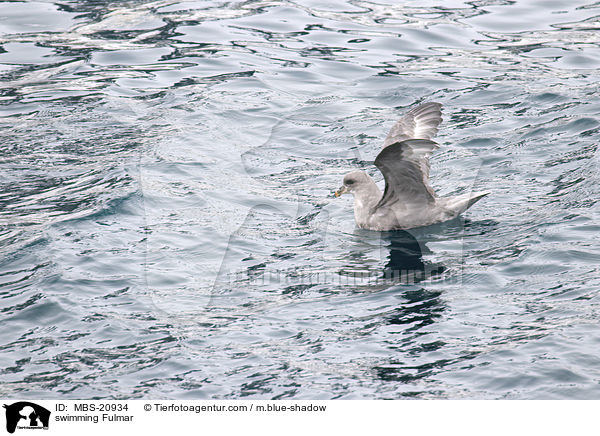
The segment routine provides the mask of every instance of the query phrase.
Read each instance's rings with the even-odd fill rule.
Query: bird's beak
[[[342,186],[336,191],[335,191],[334,195],[335,197],[339,197],[343,194],[347,192],[348,192],[348,190],[346,186]]]

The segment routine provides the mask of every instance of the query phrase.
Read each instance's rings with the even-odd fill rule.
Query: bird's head
[[[353,193],[362,188],[360,187],[368,186],[369,181],[370,179],[366,172],[360,170],[356,170],[349,173],[345,175],[343,180],[343,184],[334,194],[335,197],[338,197],[346,193]]]

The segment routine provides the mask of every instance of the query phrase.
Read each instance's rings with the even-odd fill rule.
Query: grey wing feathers
[[[431,102],[422,104],[412,109],[407,113],[398,121],[394,124],[384,142],[384,148],[394,143],[403,141],[409,139],[431,139],[438,132],[438,127],[442,120],[440,103]]]
[[[411,139],[391,144],[383,149],[376,158],[374,163],[384,176],[385,182],[385,188],[383,196],[376,206],[375,210],[382,207],[391,207],[395,202],[410,203],[430,203],[435,201],[435,195],[428,182],[428,178],[423,169],[423,162],[428,160],[429,155],[439,146],[434,142],[426,139]]]

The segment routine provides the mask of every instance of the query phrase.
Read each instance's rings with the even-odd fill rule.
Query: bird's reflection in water
[[[460,252],[467,229],[473,228],[466,219],[460,218],[431,226],[406,230],[401,230],[378,232],[358,228],[354,230],[353,247],[346,257],[352,267],[367,266],[372,274],[375,268],[382,278],[389,284],[390,280],[395,283],[418,283],[438,277],[448,270],[444,265],[427,260],[428,255],[434,254],[428,247],[429,242],[454,243],[454,247],[458,246]],[[379,251],[376,259],[373,257],[375,246]],[[456,258],[448,260],[456,264]]]
[[[463,219],[457,219],[437,225],[405,231],[377,232],[355,229],[352,249],[345,259],[348,271],[360,271],[361,267],[372,275],[377,273],[376,285],[355,287],[363,292],[372,291],[392,290],[399,299],[398,303],[387,306],[377,314],[378,324],[387,329],[394,324],[393,335],[388,336],[390,355],[371,368],[378,379],[388,382],[407,384],[407,391],[400,395],[419,397],[425,393],[409,388],[420,380],[433,377],[447,366],[463,359],[474,358],[476,353],[454,359],[439,356],[446,343],[430,333],[436,329],[427,328],[443,317],[448,308],[440,284],[430,285],[434,281],[449,279],[447,283],[453,283],[460,256],[445,256],[446,266],[432,261],[434,254],[427,244],[443,242],[446,251],[452,248],[459,251],[470,234],[483,234],[492,223],[471,223]]]
[[[416,284],[442,275],[446,269],[443,265],[426,261],[423,257],[431,252],[425,243],[433,237],[423,232],[399,231],[381,233],[382,247],[388,249],[387,260],[383,270],[384,277],[391,278],[392,282],[400,285],[407,284]],[[407,287],[408,288],[398,287],[406,301],[390,313],[387,317],[389,323],[408,325],[407,330],[414,330],[434,322],[435,318],[440,317],[444,307],[440,298],[441,292],[428,290],[423,288]]]
[[[418,241],[409,233],[405,231],[396,231],[394,232],[388,232],[384,236],[382,233],[382,243],[387,242],[387,248],[389,249],[388,260],[384,269],[385,276],[392,276],[401,271],[425,271],[425,264],[423,260],[423,248],[427,250],[426,245],[422,248]]]
[[[413,356],[414,360],[399,359],[395,352],[390,359],[373,368],[379,379],[386,381],[413,384],[418,380],[430,377],[435,374],[435,369],[444,366],[446,362],[437,360],[437,351],[446,345],[444,341],[432,341],[420,342],[422,329],[434,323],[442,317],[447,307],[442,296],[442,291],[427,289],[426,281],[442,276],[447,267],[432,262],[426,259],[431,252],[426,242],[449,238],[462,237],[463,231],[462,221],[444,226],[420,230],[386,232],[380,233],[382,254],[382,258],[385,262],[382,273],[388,283],[393,284],[402,298],[402,302],[382,314],[384,324],[402,326],[403,332],[401,350]],[[406,394],[419,396],[418,392],[411,392]],[[393,350],[398,350],[397,345],[393,344]],[[429,354],[434,360],[428,359]]]
[[[409,231],[397,230],[397,231],[379,232],[379,242],[381,255],[381,259],[385,264],[381,272],[381,278],[387,281],[391,281],[395,283],[417,283],[443,273],[445,269],[443,266],[433,264],[424,260],[422,255],[431,253],[426,245],[427,237],[420,241],[415,238]],[[360,230],[356,232],[368,232]]]

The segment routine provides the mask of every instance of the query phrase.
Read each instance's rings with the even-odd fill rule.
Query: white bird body
[[[457,217],[489,192],[483,191],[448,197],[438,197],[429,184],[429,157],[439,146],[429,139],[436,133],[441,119],[440,103],[426,103],[412,109],[393,126],[384,143],[384,148],[375,159],[375,164],[384,175],[386,185],[383,194],[368,173],[358,170],[346,174],[343,186],[336,192],[336,196],[349,192],[354,195],[354,216],[358,227],[371,230],[382,231],[405,229],[430,225],[450,220]]]

